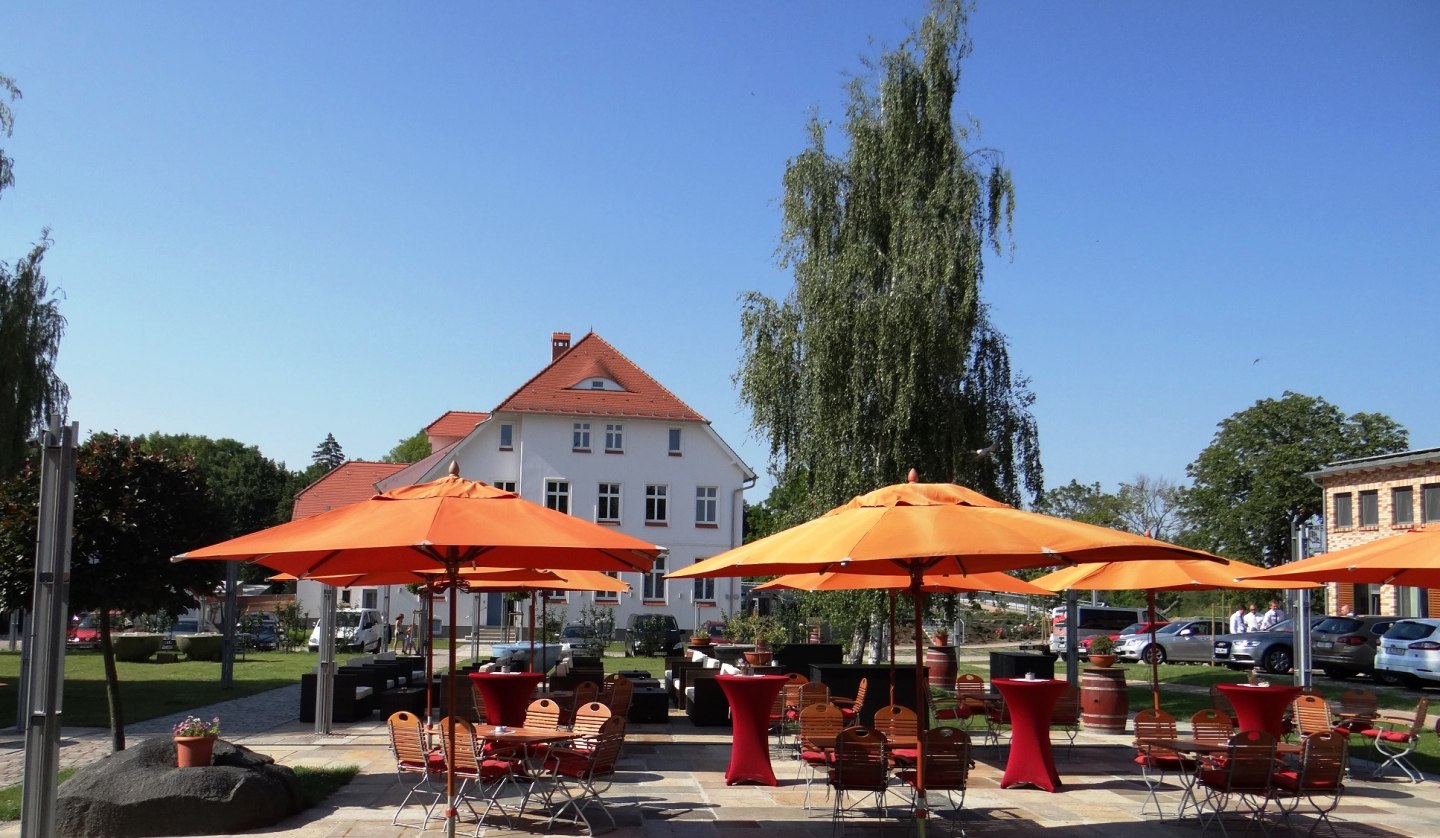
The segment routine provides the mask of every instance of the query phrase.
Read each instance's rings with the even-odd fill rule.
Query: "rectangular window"
[[[645,525],[666,525],[668,521],[668,487],[664,485],[653,485],[646,485],[645,516]]]
[[[1422,522],[1427,523],[1440,522],[1440,484],[1422,485],[1421,496],[1422,504]]]
[[[1413,487],[1397,487],[1392,489],[1392,525],[1399,527],[1407,527],[1414,525],[1414,494]]]
[[[499,448],[502,450],[512,450],[513,446],[513,425],[509,424],[501,424],[499,427]]]
[[[681,448],[682,436],[681,428],[670,428],[668,431],[668,454],[671,456],[681,456],[682,452]]]
[[[366,588],[362,590],[361,603],[361,608],[379,609],[379,591],[375,588]]]
[[[715,580],[712,578],[697,578],[693,580],[694,584],[693,595],[696,602],[715,602]]]
[[[1360,510],[1359,527],[1378,527],[1379,516],[1378,511],[1378,490],[1372,490],[1359,492]]]
[[[544,592],[544,598],[549,602],[561,601],[562,602],[568,602],[568,592],[561,590],[548,590]]]
[[[568,481],[546,480],[545,503],[546,507],[566,514],[570,514],[570,485]]]
[[[615,592],[601,591],[597,591],[594,595],[595,602],[616,603],[619,601],[619,594]],[[619,573],[612,571],[604,571],[605,575],[615,579],[619,579]]]
[[[586,422],[577,422],[573,424],[572,447],[574,451],[581,451],[588,452],[591,447],[590,423]]]
[[[621,487],[619,483],[599,483],[598,488],[597,513],[596,518],[597,522],[619,523],[621,506],[620,499]]]
[[[1339,493],[1334,496],[1334,515],[1333,530],[1349,529],[1354,526],[1352,505],[1353,497],[1351,493]]]
[[[642,598],[646,600],[666,600],[665,577],[665,556],[656,558],[651,572],[644,575],[642,582]]]
[[[513,493],[517,493],[516,485],[517,485],[515,481],[495,481],[491,484],[499,490]]]
[[[695,523],[699,526],[708,526],[712,527],[717,525],[717,501],[718,487],[710,486],[701,486],[696,488]]]
[[[623,424],[613,423],[606,425],[605,442],[605,450],[612,453],[617,452],[623,452]]]

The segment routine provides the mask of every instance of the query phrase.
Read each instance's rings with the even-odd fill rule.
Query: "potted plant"
[[[697,629],[692,635],[690,639],[690,645],[693,647],[708,647],[711,643],[711,638],[708,633]]]
[[[1108,668],[1115,663],[1116,657],[1113,653],[1115,642],[1107,635],[1098,635],[1092,639],[1090,643],[1089,660],[1091,664],[1099,668]]]
[[[773,617],[765,616],[757,616],[752,618],[751,630],[755,647],[753,651],[748,651],[744,653],[746,660],[753,665],[758,666],[770,665],[773,660],[772,643],[780,641],[785,639],[785,630]]]
[[[214,744],[220,733],[220,719],[215,716],[210,722],[206,722],[195,716],[188,716],[173,728],[173,739],[176,746],[178,767],[205,767],[211,764]]]
[[[934,646],[939,647],[944,647],[949,645],[949,634],[948,630],[944,628],[939,628],[932,635],[932,641]]]

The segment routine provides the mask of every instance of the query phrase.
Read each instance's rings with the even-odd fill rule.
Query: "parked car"
[[[1153,623],[1147,622],[1135,622],[1118,632],[1107,636],[1118,646],[1125,637],[1142,634],[1148,635],[1153,629],[1157,630],[1166,625],[1168,621],[1158,620]],[[1078,643],[1080,657],[1088,659],[1090,647],[1095,638],[1103,635],[1093,635],[1081,639]]]
[[[1087,637],[1103,634],[1109,635],[1120,631],[1134,623],[1145,619],[1145,609],[1086,605],[1079,605],[1078,610],[1078,626],[1077,637],[1081,640]],[[1050,651],[1061,656],[1066,656],[1067,631],[1066,616],[1063,612],[1053,619],[1050,638]]]
[[[562,655],[577,654],[594,657],[602,656],[606,643],[606,639],[597,637],[593,627],[585,624],[566,624],[562,630],[561,635]]]
[[[675,654],[683,650],[684,646],[677,620],[673,615],[663,614],[633,614],[628,617],[627,634],[630,653],[638,655],[642,654],[642,650],[650,653]],[[645,635],[652,631],[660,643],[659,649],[653,650],[645,649]],[[663,634],[663,640],[659,640],[659,634]]]
[[[380,614],[377,610],[366,608],[338,610],[335,614],[335,646],[336,650],[380,652],[385,645],[386,627]],[[307,641],[307,646],[310,651],[318,651],[320,640],[320,625],[317,621]]]
[[[1374,658],[1374,666],[1378,676],[1388,673],[1406,685],[1413,687],[1440,682],[1440,620],[1424,618],[1407,618],[1396,621],[1382,638]]]
[[[253,632],[241,631],[237,633],[237,639],[244,648],[262,651],[272,651],[279,647],[279,636],[278,627],[273,617],[267,617],[262,619]]]
[[[67,647],[76,649],[83,648],[97,648],[99,640],[98,629],[95,624],[94,614],[89,613],[81,615],[75,615],[72,619],[67,632]]]
[[[1126,637],[1116,647],[1116,655],[1123,660],[1162,664],[1168,662],[1210,662],[1213,651],[1215,635],[1228,627],[1225,621],[1206,618],[1189,617],[1171,620],[1155,632],[1153,640],[1150,633],[1137,634]]]
[[[1273,674],[1286,674],[1292,669],[1294,660],[1294,619],[1288,619],[1267,630],[1236,634],[1223,634],[1214,638],[1214,659],[1234,669],[1255,668]],[[1321,614],[1311,618],[1312,628],[1326,618]]]
[[[1359,675],[1375,675],[1374,660],[1381,638],[1400,618],[1393,616],[1362,615],[1358,616],[1331,616],[1317,624],[1312,631],[1311,645],[1313,665],[1329,677],[1341,680]],[[1393,676],[1385,675],[1384,680],[1393,680]]]
[[[176,648],[176,637],[182,635],[191,635],[199,633],[198,621],[193,619],[180,619],[165,634],[161,648],[170,649]]]

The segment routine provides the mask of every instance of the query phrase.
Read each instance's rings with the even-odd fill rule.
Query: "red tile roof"
[[[490,413],[451,410],[439,417],[424,429],[427,435],[443,437],[463,438],[471,432],[475,426],[489,418]]]
[[[592,332],[582,338],[499,405],[494,412],[508,411],[576,415],[653,418],[700,421],[705,419],[599,336]],[[591,389],[586,384],[588,380],[601,377],[617,383],[624,391]]]
[[[375,483],[405,468],[406,464],[357,461],[349,461],[332,470],[297,494],[293,507],[292,520],[300,519],[367,499],[376,494]]]

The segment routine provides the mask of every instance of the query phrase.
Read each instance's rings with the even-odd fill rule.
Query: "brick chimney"
[[[552,332],[551,340],[552,356],[552,362],[560,357],[567,352],[571,344],[571,334],[568,332]]]

